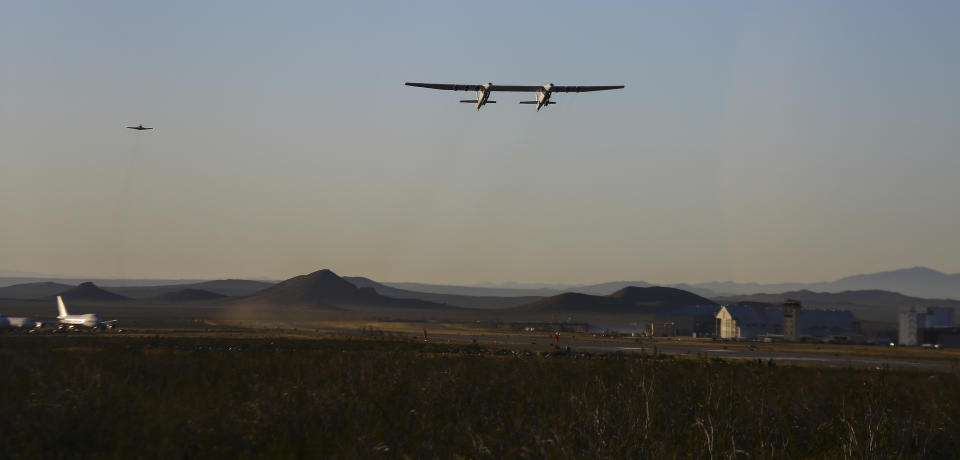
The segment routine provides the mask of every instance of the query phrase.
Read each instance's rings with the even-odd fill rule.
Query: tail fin
[[[63,301],[61,297],[57,295],[57,301],[59,313],[59,317],[64,317],[68,316],[67,310]]]

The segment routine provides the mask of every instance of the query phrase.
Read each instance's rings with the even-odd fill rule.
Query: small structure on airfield
[[[901,346],[917,346],[919,342],[918,338],[919,326],[925,322],[925,314],[917,312],[916,308],[911,307],[909,310],[900,312],[898,326],[898,344]]]
[[[801,302],[796,300],[788,299],[783,305],[783,340],[789,342],[795,342],[800,340],[801,336],[801,322],[800,318],[801,306]]]

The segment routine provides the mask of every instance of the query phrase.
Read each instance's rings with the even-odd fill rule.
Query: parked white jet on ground
[[[507,85],[496,85],[489,83],[477,85],[419,83],[405,82],[405,85],[410,86],[444,90],[463,91],[476,91],[477,98],[473,100],[461,100],[460,103],[475,103],[478,111],[487,103],[495,103],[496,101],[489,100],[490,93],[494,91],[523,92],[529,91],[536,93],[536,101],[523,101],[519,104],[535,104],[538,112],[542,107],[556,103],[549,100],[553,92],[583,92],[622,89],[624,85],[606,86],[557,86],[552,83],[541,86]]]
[[[0,329],[6,328],[29,329],[41,327],[42,323],[31,317],[7,317],[0,314]]]
[[[57,318],[59,322],[62,326],[72,327],[103,328],[114,328],[116,325],[116,320],[104,321],[96,314],[90,314],[72,315],[68,314],[66,307],[60,296],[57,296],[59,314]]]

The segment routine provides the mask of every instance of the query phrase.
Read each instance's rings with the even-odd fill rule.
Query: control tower
[[[801,336],[801,322],[800,318],[801,306],[801,302],[796,300],[788,299],[783,306],[783,324],[784,340],[788,342],[796,342],[800,340]]]

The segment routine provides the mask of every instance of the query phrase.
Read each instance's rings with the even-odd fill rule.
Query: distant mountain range
[[[719,295],[736,295],[762,293],[774,293],[805,290],[809,291],[837,293],[847,291],[870,290],[880,290],[896,292],[909,296],[929,298],[949,298],[960,299],[960,274],[946,274],[939,271],[923,267],[912,268],[849,276],[835,281],[815,283],[791,283],[769,284],[724,282],[722,283],[699,283],[691,286],[710,290]]]
[[[447,285],[423,283],[405,282],[380,282],[381,285],[406,291],[462,296],[481,297],[485,296],[498,297],[535,297],[537,298],[554,295],[565,291],[563,289],[555,288],[505,288],[478,286]]]
[[[77,287],[74,285],[52,282],[34,282],[14,285],[0,288],[0,298],[11,299],[33,299],[47,297],[55,295]]]
[[[187,284],[181,284],[150,286],[115,286],[105,285],[105,289],[134,298],[153,298],[167,294],[174,293],[186,289],[207,291],[222,296],[240,296],[250,294],[274,285],[276,283],[253,280],[228,279],[222,280],[205,281]]]
[[[364,277],[344,277],[345,280],[360,288],[371,288],[381,295],[401,299],[419,299],[431,302],[466,308],[491,309],[515,307],[538,300],[542,297],[538,295],[520,296],[511,296],[507,297],[491,295],[461,295],[430,292],[420,292],[389,286]],[[486,293],[495,291],[481,291]]]
[[[731,281],[698,283],[656,284],[645,281],[618,281],[587,285],[528,285],[509,283],[497,286],[469,286],[400,282],[377,282],[361,277],[347,277],[350,281],[366,287],[372,287],[383,295],[391,288],[400,290],[390,292],[398,297],[407,295],[399,291],[477,297],[546,297],[568,292],[596,295],[606,295],[628,286],[643,287],[658,285],[682,289],[709,298],[727,296],[807,290],[817,292],[838,292],[860,290],[885,290],[921,298],[949,298],[960,299],[960,274],[948,274],[925,267],[911,268],[850,276],[833,281],[809,283],[740,283]],[[32,284],[44,282],[65,285],[76,285],[83,281],[91,281],[124,295],[136,298],[146,298],[177,290],[172,287],[202,289],[228,296],[245,295],[275,283],[263,280],[220,280],[216,281],[139,279],[90,279],[35,276],[31,273],[0,269],[0,298],[23,298],[5,294],[2,288],[6,286]],[[151,291],[143,288],[152,286],[158,289]]]
[[[452,305],[448,303],[433,302],[425,299],[458,300],[462,303],[492,302],[483,305],[488,312],[495,303],[500,302],[498,312],[508,317],[512,314],[526,315],[538,313],[547,314],[557,313],[582,315],[601,314],[644,314],[661,312],[673,308],[694,305],[716,305],[713,301],[682,290],[664,287],[627,287],[609,295],[601,296],[577,293],[566,293],[546,298],[458,297],[445,294],[425,294],[385,287],[367,278],[343,278],[326,269],[292,278],[250,295],[225,300],[227,305],[257,305],[281,308],[288,306],[307,307],[329,310],[353,310],[371,308],[383,312],[400,309],[407,310],[414,309],[436,311],[480,311],[480,309]],[[504,303],[520,303],[523,299],[528,301],[504,309]],[[393,296],[382,295],[378,289]],[[397,298],[399,294],[407,298]]]
[[[912,268],[851,276],[834,281],[811,283],[785,283],[771,284],[726,282],[686,283],[663,285],[689,291],[708,298],[728,296],[808,290],[816,292],[838,292],[861,290],[880,290],[896,292],[909,296],[927,298],[949,298],[960,299],[960,274],[947,274],[923,267]],[[382,282],[386,286],[415,291],[458,295],[533,296],[551,296],[566,292],[571,292],[595,295],[606,295],[628,286],[646,287],[655,285],[645,281],[615,281],[601,284],[527,288],[523,287],[489,287],[438,285],[431,284]]]
[[[212,292],[200,289],[193,289],[189,288],[173,292],[164,293],[152,298],[152,300],[175,303],[196,302],[204,302],[223,298],[227,296]]]
[[[662,287],[639,281],[622,281],[575,287],[566,292],[546,287],[523,289],[378,282],[364,277],[341,277],[329,270],[321,270],[277,283],[252,280],[222,280],[142,286],[99,286],[91,281],[75,285],[65,282],[45,281],[24,283],[0,288],[0,299],[50,299],[60,294],[69,302],[135,305],[197,304],[204,302],[217,306],[252,305],[280,308],[292,306],[331,310],[394,311],[473,312],[499,310],[505,315],[516,313],[531,315],[542,313],[658,313],[678,307],[741,303],[777,305],[789,298],[800,300],[806,308],[848,309],[864,320],[896,321],[896,313],[906,308],[934,306],[960,308],[960,301],[948,299],[945,295],[906,295],[901,292],[952,292],[959,289],[958,275],[947,275],[931,269],[916,268],[849,277],[828,283],[763,285],[732,283],[708,283]],[[862,286],[886,285],[886,289],[866,289]],[[784,289],[795,286],[812,286],[817,289]]]
[[[649,287],[655,285],[644,281],[617,281],[588,285],[570,285],[564,286],[560,285],[548,287],[500,287],[445,285],[422,283],[400,282],[381,282],[380,284],[387,287],[416,292],[466,296],[522,297],[532,297],[541,298],[569,292],[600,296],[607,295],[626,287]],[[517,283],[507,283],[512,286]],[[678,285],[673,287],[682,288]]]
[[[713,301],[683,290],[665,287],[639,287],[629,286],[609,295],[600,296],[578,293],[565,293],[539,300],[516,308],[523,311],[562,313],[566,314],[573,313],[635,314],[639,313],[652,314],[661,313],[670,309],[696,305],[707,306],[717,305]]]
[[[152,299],[186,290],[195,290],[206,291],[221,296],[236,296],[247,295],[273,285],[274,283],[250,280],[215,280],[184,284],[133,286],[114,286],[106,285],[101,288],[112,293],[135,299]],[[77,286],[73,284],[66,284],[61,282],[43,281],[17,284],[0,288],[0,299],[33,299],[57,295]]]
[[[83,278],[52,276],[6,276],[0,275],[0,287],[9,286],[18,284],[42,282],[48,281],[66,284],[76,285],[82,282],[89,281],[104,286],[155,286],[166,285],[189,284],[197,283],[206,280],[172,279],[118,279],[96,278]]]
[[[948,299],[931,299],[906,296],[900,293],[878,290],[855,290],[835,293],[802,290],[771,294],[758,294],[722,297],[715,298],[718,302],[727,304],[740,303],[747,303],[779,305],[788,299],[800,300],[805,308],[834,309],[851,311],[860,319],[876,321],[896,321],[899,312],[911,307],[923,308],[934,306],[946,307],[955,309],[960,308],[960,301]]]

